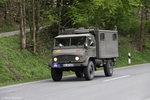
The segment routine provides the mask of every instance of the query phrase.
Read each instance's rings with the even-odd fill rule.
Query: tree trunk
[[[143,50],[143,46],[144,36],[144,26],[145,28],[144,21],[144,0],[142,3],[143,5],[141,9],[141,24],[140,37],[140,42],[139,40],[140,44],[139,42],[139,48],[141,52]]]
[[[20,45],[22,50],[24,50],[26,47],[26,40],[25,29],[26,24],[25,20],[26,22],[25,17],[25,0],[20,0],[20,31],[21,41]]]
[[[33,51],[35,54],[36,50],[36,41],[35,28],[35,16],[34,7],[35,3],[34,0],[32,0],[32,22],[33,34]]]
[[[36,24],[36,31],[39,31],[40,27],[40,4],[38,0],[36,2],[36,22],[35,20]]]
[[[39,37],[40,23],[40,5],[39,0],[37,0],[36,3],[36,22],[35,20],[36,26],[36,48],[38,48],[39,41]]]
[[[7,8],[7,3],[5,3],[5,14],[4,19],[7,20],[7,12],[8,6]]]
[[[145,27],[146,31],[145,31],[147,34],[148,26],[147,28],[148,24],[147,25],[148,17],[148,11],[149,13],[148,8],[148,3],[149,2],[145,1],[145,21],[146,19]]]
[[[62,12],[61,14],[62,10],[63,0],[60,0],[59,5],[59,12],[58,17],[59,15],[58,24],[58,33],[60,33],[61,25],[61,16]]]
[[[27,8],[28,22],[30,30],[30,35],[29,39],[32,44],[33,35],[32,32],[33,34],[32,21],[32,13],[31,8],[30,4],[31,6],[31,1],[29,0],[27,0]]]
[[[26,15],[25,4],[25,0],[23,0],[23,10],[22,8],[23,12],[23,23],[24,35],[25,45],[26,43]]]
[[[57,6],[57,0],[53,0],[53,7],[56,8]]]

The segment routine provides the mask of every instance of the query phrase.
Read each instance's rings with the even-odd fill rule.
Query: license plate
[[[75,65],[73,64],[63,64],[63,67],[73,67]]]
[[[52,68],[60,68],[60,64],[56,63],[53,63],[52,66]]]

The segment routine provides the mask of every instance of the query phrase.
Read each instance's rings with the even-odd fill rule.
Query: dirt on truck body
[[[62,32],[62,33],[55,37],[54,44],[54,46],[52,54],[52,58],[50,61],[49,66],[51,67],[51,71],[52,79],[55,81],[59,81],[61,80],[63,75],[63,71],[74,71],[77,77],[83,77],[87,80],[92,80],[94,77],[94,71],[96,71],[98,67],[103,67],[104,69],[105,76],[112,76],[113,74],[113,67],[117,57],[118,57],[118,32],[115,30],[109,30],[89,29],[85,29],[81,28],[83,29],[67,29]]]

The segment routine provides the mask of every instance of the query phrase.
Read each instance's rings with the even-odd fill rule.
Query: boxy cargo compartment
[[[111,58],[118,57],[118,32],[114,30],[96,30],[94,31],[96,42],[96,57],[99,58]]]

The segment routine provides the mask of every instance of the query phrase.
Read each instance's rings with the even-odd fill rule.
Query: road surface
[[[11,36],[16,34],[20,34],[20,30],[18,30],[16,31],[6,32],[0,33],[0,37],[2,37]],[[26,29],[26,32],[29,32],[29,29]]]
[[[14,35],[19,34],[20,34],[20,30],[15,30],[17,31],[5,32],[0,33],[0,37],[5,37]],[[49,26],[42,26],[41,25],[40,30],[43,28],[44,28]],[[26,32],[29,32],[30,30],[31,29],[26,29]]]
[[[95,72],[95,78],[91,81],[87,81],[83,78],[78,78],[74,75],[63,77],[62,81],[58,82],[55,82],[51,79],[33,82],[25,83],[17,85],[8,86],[2,87],[0,87],[0,100],[150,100],[150,64],[144,64],[140,65],[130,66],[127,67],[114,69],[114,75],[111,77],[105,77],[103,71],[99,71]]]

